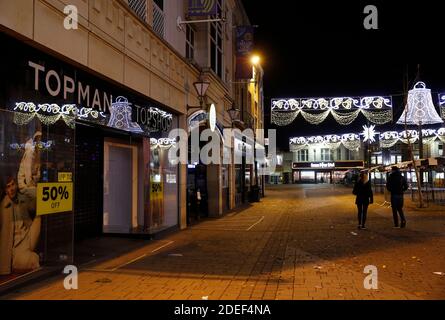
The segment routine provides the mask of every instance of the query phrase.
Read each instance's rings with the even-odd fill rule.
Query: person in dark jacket
[[[354,186],[353,193],[356,197],[356,203],[358,210],[358,229],[366,229],[365,224],[366,224],[368,208],[370,204],[373,204],[373,194],[371,184],[368,177],[368,173],[364,172],[360,173],[360,177]]]
[[[408,185],[405,177],[401,173],[398,167],[394,166],[396,167],[392,167],[392,173],[389,175],[388,180],[386,185],[387,189],[391,194],[391,202],[393,214],[394,223],[394,227],[397,228],[399,227],[399,215],[400,217],[400,228],[406,228],[406,219],[403,211],[404,201],[404,192],[408,189]]]

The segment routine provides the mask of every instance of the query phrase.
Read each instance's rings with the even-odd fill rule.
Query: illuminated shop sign
[[[109,126],[120,130],[147,135],[158,132],[167,132],[171,129],[173,122],[173,114],[166,112],[163,105],[143,95],[125,88],[115,82],[94,75],[87,71],[72,65],[14,39],[2,35],[2,42],[4,46],[10,48],[9,53],[0,62],[0,67],[3,75],[12,75],[0,78],[0,86],[2,90],[0,97],[0,107],[15,111],[14,122],[18,125],[25,125],[36,118],[46,125],[51,125],[60,120],[64,121],[69,127],[74,128],[76,121],[85,121],[104,126]]]
[[[335,163],[311,163],[311,168],[335,168]]]
[[[60,73],[53,69],[50,69],[43,65],[30,60],[28,61],[28,65],[33,72],[33,84],[34,90],[40,92],[45,91],[52,97],[68,100],[72,95],[76,95],[77,97],[76,103],[96,110],[107,112],[111,106],[113,96],[106,92],[95,88],[91,85],[79,80],[75,81],[73,77]]]

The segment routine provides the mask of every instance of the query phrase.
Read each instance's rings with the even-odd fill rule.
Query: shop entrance
[[[199,164],[195,165],[188,165],[187,192],[187,217],[188,223],[192,223],[204,217],[208,217],[208,201],[207,178],[207,167],[204,165]]]
[[[133,228],[137,228],[137,188],[138,184],[137,169],[137,147],[129,145],[105,141],[104,148],[104,193],[103,202],[104,206],[103,215],[103,233],[130,233]]]
[[[319,183],[331,183],[331,172],[317,172],[316,175],[316,182]]]

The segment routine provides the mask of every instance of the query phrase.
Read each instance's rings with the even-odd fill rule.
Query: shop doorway
[[[316,178],[316,182],[318,183],[325,184],[330,184],[331,182],[331,172],[317,172]]]
[[[204,217],[208,217],[208,200],[207,177],[207,166],[199,164],[195,165],[188,165],[187,192],[187,219],[189,224],[195,222]]]
[[[137,227],[137,215],[138,207],[137,200],[138,180],[137,147],[135,146],[105,141],[104,146],[104,190],[103,203],[104,207],[103,214],[103,233],[113,234],[127,234]]]

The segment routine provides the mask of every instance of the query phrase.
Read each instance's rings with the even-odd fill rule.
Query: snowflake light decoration
[[[363,134],[364,140],[362,141],[366,142],[369,141],[369,143],[373,143],[377,140],[375,138],[377,134],[375,130],[375,125],[370,125],[372,126],[363,126],[364,132],[363,130],[362,136]]]

